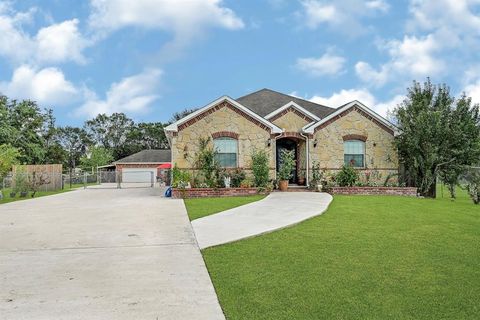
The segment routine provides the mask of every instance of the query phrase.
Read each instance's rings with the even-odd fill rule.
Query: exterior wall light
[[[317,139],[314,139],[313,143],[313,147],[316,148],[318,142]]]
[[[271,138],[267,139],[267,146],[270,147],[271,145]]]

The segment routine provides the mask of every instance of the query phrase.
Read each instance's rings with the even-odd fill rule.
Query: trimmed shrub
[[[359,178],[358,172],[352,167],[351,166],[347,166],[343,165],[341,170],[337,173],[336,177],[336,181],[340,187],[350,187],[355,185]]]
[[[268,186],[269,180],[269,158],[267,153],[263,150],[254,150],[251,157],[252,163],[252,169],[254,177],[254,183],[256,187],[264,188]]]

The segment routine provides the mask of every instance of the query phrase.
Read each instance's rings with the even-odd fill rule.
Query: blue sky
[[[29,98],[37,101],[43,107],[53,108],[59,124],[79,125],[99,112],[124,112],[137,121],[167,121],[175,111],[204,105],[224,94],[235,98],[265,87],[335,107],[356,98],[383,115],[401,101],[412,80],[422,81],[429,75],[434,82],[447,82],[456,96],[464,91],[480,103],[480,0],[416,0],[404,1],[382,0],[254,0],[147,0],[23,1],[0,1],[0,92],[12,98]]]

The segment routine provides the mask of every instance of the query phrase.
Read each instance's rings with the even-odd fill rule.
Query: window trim
[[[220,136],[215,136],[213,139],[214,148],[217,149],[215,146],[215,140],[227,140],[236,141],[236,154],[235,152],[236,157],[235,162],[235,166],[222,166],[220,167],[230,169],[234,168],[238,168],[239,166],[239,147],[238,138],[230,136],[231,135],[224,135]],[[233,154],[231,153],[219,153],[217,150],[217,154]]]
[[[361,166],[352,166],[352,168],[359,169],[365,169],[366,167],[366,138],[365,140],[357,139],[345,139],[345,137],[354,137],[354,135],[348,135],[350,136],[345,136],[344,139],[343,148],[344,146],[343,155],[343,165],[347,165],[345,162],[345,156],[348,155],[361,155],[359,154],[349,154],[345,153],[345,143],[354,141],[355,142],[361,142],[363,146],[363,153],[361,154],[363,157],[363,165]],[[362,136],[355,136],[358,137],[364,137]]]

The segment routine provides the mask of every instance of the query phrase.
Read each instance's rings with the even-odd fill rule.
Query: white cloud
[[[303,11],[299,14],[308,28],[315,29],[325,24],[331,27],[336,31],[344,32],[350,35],[361,33],[365,29],[360,22],[361,18],[374,16],[379,13],[384,13],[388,11],[389,7],[387,3],[383,0],[373,0],[369,1],[359,0],[340,0],[332,1],[310,0],[301,1]]]
[[[346,60],[342,57],[328,52],[318,58],[301,58],[297,59],[296,66],[298,69],[314,76],[331,75],[335,75],[343,72],[343,68]]]
[[[409,22],[409,27],[414,29],[419,28],[425,30],[433,30],[445,28],[452,29],[458,31],[469,31],[475,33],[478,37],[478,31],[480,28],[480,16],[475,12],[480,4],[479,0],[411,0],[409,10],[413,17]]]
[[[189,44],[196,37],[201,36],[204,30],[210,27],[218,27],[232,30],[244,28],[244,22],[230,9],[222,6],[222,0],[201,0],[191,1],[165,0],[160,1],[154,0],[91,0],[92,13],[89,19],[89,23],[92,29],[96,31],[100,37],[105,36],[110,32],[126,27],[140,27],[148,29],[157,29],[174,33],[174,40],[169,45],[175,49],[182,48]]]
[[[367,1],[365,4],[367,8],[375,10],[378,10],[382,12],[386,12],[388,11],[390,7],[388,3],[386,1],[382,0],[370,0],[372,1]]]
[[[112,84],[106,94],[105,99],[100,99],[96,94],[91,91],[87,90],[87,97],[85,102],[75,113],[80,116],[95,116],[100,113],[105,113],[110,114],[116,112],[124,112],[130,114],[139,114],[148,112],[153,102],[157,100],[159,96],[156,92],[162,73],[160,69],[149,69],[139,74],[124,78],[119,82]]]
[[[78,29],[78,19],[72,19],[40,29],[37,34],[34,41],[35,41],[37,49],[37,60],[44,62],[54,62],[72,60],[83,64],[86,60],[82,54],[83,49],[87,47],[89,43],[81,34]]]
[[[356,73],[359,78],[370,85],[377,86],[381,86],[390,81],[408,78],[413,78],[433,76],[443,73],[446,69],[446,65],[444,61],[437,57],[437,53],[442,49],[434,35],[430,34],[427,36],[419,38],[415,36],[405,36],[402,41],[397,40],[387,41],[380,49],[386,49],[390,58],[388,62],[380,66],[379,70],[375,70],[371,65],[363,61],[359,61],[355,66]]]
[[[79,91],[72,83],[66,80],[64,74],[58,68],[46,68],[38,70],[27,65],[23,65],[14,70],[11,81],[7,82],[0,82],[0,91],[12,98],[23,99],[29,99],[37,101],[41,106],[53,106],[70,104],[78,98]]]
[[[338,15],[336,7],[332,4],[326,4],[318,1],[310,0],[302,1],[302,5],[305,13],[307,26],[313,29],[318,27],[321,23],[330,23],[334,22],[337,15]]]
[[[357,100],[361,102],[374,111],[383,116],[387,117],[389,111],[392,111],[397,105],[403,101],[404,96],[400,95],[396,95],[391,99],[387,101],[378,101],[375,97],[369,90],[364,88],[358,89],[350,89],[346,90],[344,89],[338,92],[333,93],[332,95],[327,97],[316,95],[308,99],[313,102],[332,107],[337,108],[343,105],[352,101]]]
[[[18,65],[26,63],[31,64],[57,63],[69,61],[84,62],[85,60],[81,52],[91,43],[83,37],[79,31],[77,19],[67,20],[57,24],[52,24],[39,30],[37,34],[33,36],[23,30],[23,24],[32,23],[34,13],[38,11],[33,8],[26,12],[16,12],[5,4],[0,10],[0,54]]]

